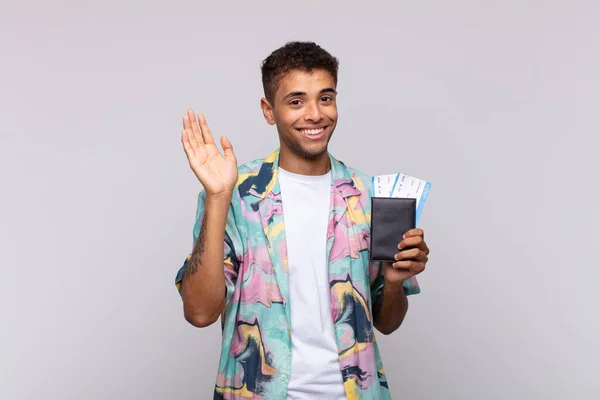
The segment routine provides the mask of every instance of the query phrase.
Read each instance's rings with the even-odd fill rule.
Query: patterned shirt
[[[287,253],[282,200],[277,176],[279,155],[278,150],[266,158],[252,161],[239,167],[239,177],[235,188],[227,218],[224,248],[224,269],[226,285],[226,305],[223,317],[222,345],[214,395],[214,399],[252,399],[285,400],[290,375],[292,346],[288,277]],[[331,197],[327,238],[327,253],[331,316],[333,320],[341,373],[348,399],[390,399],[388,385],[374,333],[372,308],[383,291],[383,264],[369,262],[371,179],[330,156],[332,174]],[[199,196],[193,235],[194,243],[198,238],[202,222],[205,194],[203,190]],[[420,293],[416,277],[404,282],[405,294],[410,295]],[[178,291],[191,255],[189,255],[175,278]]]

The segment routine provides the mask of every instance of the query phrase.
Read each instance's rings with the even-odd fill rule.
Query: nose
[[[318,104],[314,102],[309,102],[311,103],[308,103],[305,110],[306,110],[305,115],[304,117],[305,121],[310,121],[314,123],[318,123],[323,117],[320,108]]]

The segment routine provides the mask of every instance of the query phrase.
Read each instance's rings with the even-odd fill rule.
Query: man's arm
[[[398,283],[390,282],[384,280],[383,292],[378,298],[373,310],[374,324],[375,328],[385,335],[390,334],[400,327],[406,315],[408,308],[408,300],[402,282]],[[384,263],[383,268],[390,268],[392,263]]]
[[[216,321],[224,308],[226,301],[226,285],[223,255],[226,225],[233,192],[238,176],[237,163],[231,143],[225,136],[221,137],[222,155],[217,147],[212,134],[203,115],[199,114],[197,119],[191,108],[183,118],[182,143],[191,168],[204,188],[205,197],[203,206],[199,209],[198,217],[202,217],[199,233],[181,283],[181,293],[183,301],[185,319],[195,326],[202,327],[210,325]]]
[[[210,325],[218,319],[224,308],[226,300],[224,272],[223,267],[223,246],[228,212],[231,201],[231,193],[215,196],[207,195],[204,204],[204,212],[199,235],[195,244],[182,281],[181,288],[185,319],[196,327],[205,327]]]
[[[428,261],[429,249],[424,239],[424,233],[422,229],[418,228],[409,231],[405,234],[398,246],[400,252],[395,255],[395,263],[382,263],[379,287],[380,294],[376,300],[373,309],[373,319],[375,327],[384,334],[390,334],[400,327],[405,317],[408,309],[407,294],[418,292],[418,287],[414,288],[411,281],[415,276],[423,271]]]

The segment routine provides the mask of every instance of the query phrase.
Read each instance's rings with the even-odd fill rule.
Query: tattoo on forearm
[[[200,257],[204,250],[206,231],[206,212],[203,221],[198,238],[195,244],[189,264],[186,271],[186,275],[192,275],[196,274],[198,270],[198,266],[200,262]]]

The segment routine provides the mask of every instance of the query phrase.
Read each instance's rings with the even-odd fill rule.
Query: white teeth
[[[317,129],[304,129],[300,131],[302,133],[306,135],[316,135],[321,133],[322,131],[323,133],[324,128],[321,128]]]

